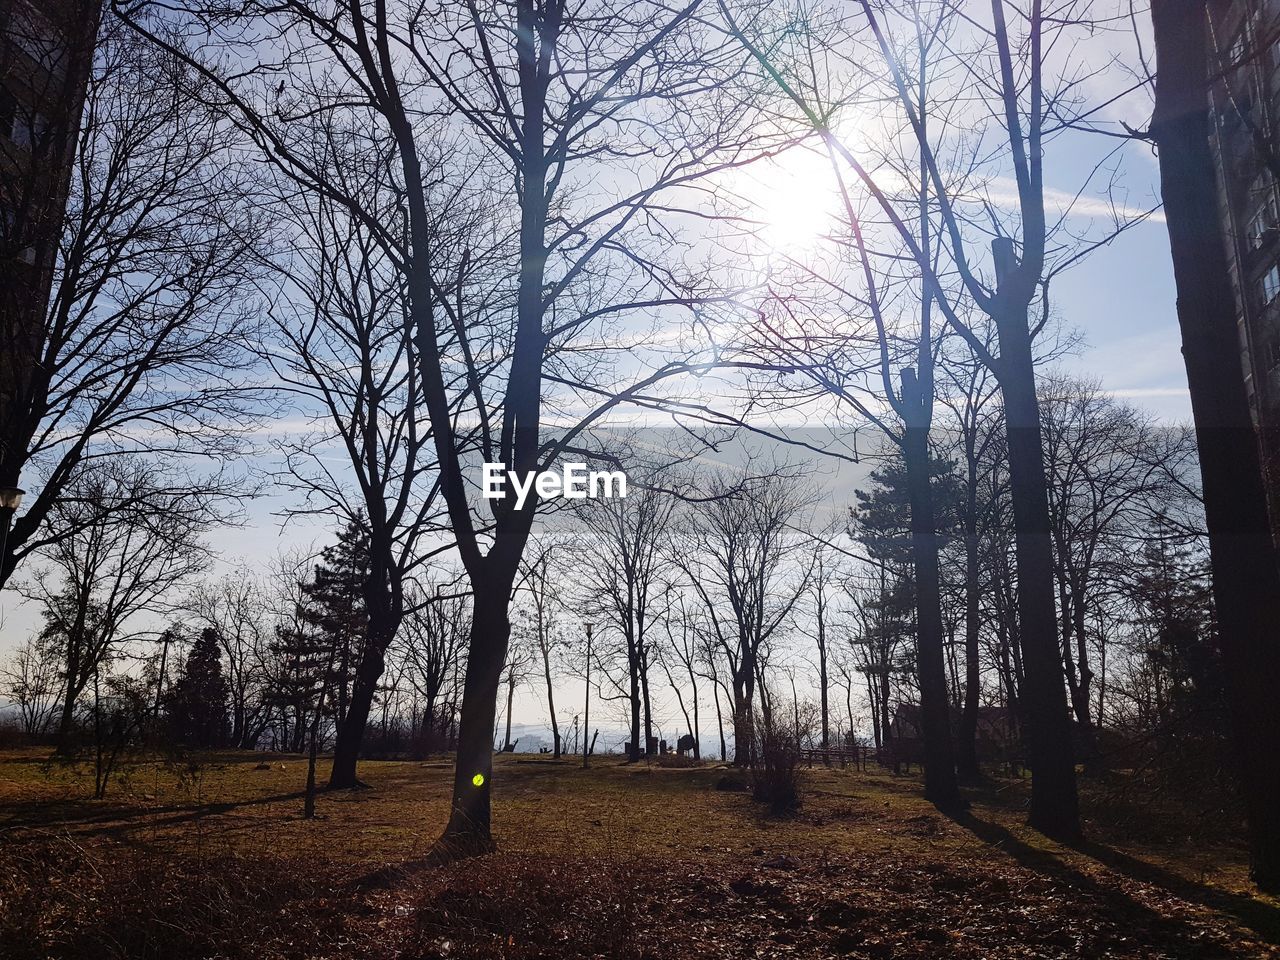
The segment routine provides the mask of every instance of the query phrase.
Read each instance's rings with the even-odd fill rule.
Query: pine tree
[[[296,627],[278,630],[273,650],[281,665],[273,694],[281,710],[292,717],[292,730],[287,742],[291,750],[301,752],[323,689],[325,712],[338,727],[345,719],[354,672],[360,661],[368,627],[363,589],[369,572],[368,535],[360,517],[344,526],[335,543],[324,550],[309,582],[301,584],[303,600],[298,612]]]
[[[851,512],[851,532],[866,548],[871,557],[909,572],[911,563],[910,510],[905,468],[901,456],[894,456],[870,474],[871,488],[854,490],[857,503]],[[960,513],[963,493],[954,462],[931,455],[929,469],[934,499],[939,543],[942,549],[961,538]]]
[[[1206,558],[1195,550],[1163,517],[1157,517],[1143,547],[1142,562],[1133,575],[1130,590],[1147,637],[1145,653],[1146,671],[1153,686],[1152,716],[1148,719],[1166,746],[1189,760],[1188,752],[1203,746],[1214,757],[1225,747],[1218,741],[1228,727],[1223,670],[1216,633]]]
[[[306,601],[301,617],[316,633],[314,656],[317,661],[332,661],[328,700],[332,705],[336,724],[340,726],[345,718],[355,669],[360,662],[368,630],[368,619],[364,591],[370,568],[368,532],[360,515],[343,528],[336,543],[322,551],[322,562],[316,565],[312,581],[302,587]]]
[[[222,669],[219,639],[215,630],[207,628],[201,632],[185,662],[181,675],[167,698],[167,712],[171,733],[175,741],[193,747],[211,748],[225,745],[228,734],[228,714],[229,688]]]

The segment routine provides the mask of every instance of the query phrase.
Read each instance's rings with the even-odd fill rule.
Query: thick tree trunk
[[[907,424],[902,446],[909,499],[912,552],[916,591],[917,629],[916,659],[921,698],[921,720],[925,773],[925,798],[941,808],[956,807],[960,801],[951,737],[941,604],[938,552],[933,497],[929,474],[928,427],[923,424]],[[905,403],[918,404],[919,398],[914,376],[904,374],[903,393]]]
[[[628,762],[633,763],[638,762],[642,754],[643,748],[640,742],[641,732],[641,697],[639,677],[638,659],[633,645],[629,667],[630,745],[628,751]]]
[[[1059,651],[1049,513],[1038,402],[1025,298],[1007,295],[997,302],[996,317],[1001,359],[1000,384],[1005,412],[1011,496],[1013,503],[1017,565],[1019,626],[1024,672],[1025,731],[1032,774],[1030,824],[1046,835],[1070,841],[1080,837],[1077,785],[1062,661]],[[1000,264],[1013,261],[1012,243],[996,241],[997,274],[1005,273]]]
[[[1177,309],[1200,457],[1216,612],[1240,775],[1246,803],[1252,878],[1263,890],[1280,891],[1280,722],[1280,569],[1270,532],[1257,436],[1249,411],[1242,371],[1235,302],[1221,230],[1209,136],[1204,2],[1196,0],[1154,0],[1152,14],[1158,65],[1155,112],[1150,130],[1158,148],[1162,195],[1178,293]]]
[[[72,747],[75,703],[77,696],[72,680],[68,679],[64,691],[56,740],[57,746],[56,753],[63,756],[69,755],[72,751]]]
[[[496,699],[510,635],[508,608],[512,577],[498,583],[476,583],[473,615],[458,737],[451,815],[440,842],[443,852],[450,856],[465,856],[489,851],[493,846],[490,823],[492,760],[491,737],[495,721]]]

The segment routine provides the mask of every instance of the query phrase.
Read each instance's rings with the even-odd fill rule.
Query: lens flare
[[[472,781],[473,785],[480,788],[485,782],[485,776],[481,773],[477,773],[473,776]]]

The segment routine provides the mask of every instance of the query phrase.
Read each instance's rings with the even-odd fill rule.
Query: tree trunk
[[[541,643],[551,725],[553,736],[553,759],[560,759],[562,750],[561,739],[555,708],[552,677],[552,673],[549,661],[549,653],[546,642]]]
[[[752,765],[754,753],[754,725],[752,713],[751,678],[735,677],[733,685],[733,728],[735,740],[735,748],[734,765],[741,767]]]
[[[700,760],[700,729],[698,695],[695,672],[693,668],[693,660],[691,658],[685,662],[691,686],[692,710],[692,724],[690,732],[694,739],[693,754],[695,760]],[[681,707],[683,712],[683,700],[681,700]],[[676,693],[679,698],[678,689]]]
[[[723,717],[718,694],[719,690],[719,682],[713,679],[713,695],[715,707],[720,746],[720,754],[721,762],[727,762],[727,744],[724,730]]]
[[[925,798],[941,808],[956,807],[960,801],[951,738],[940,589],[938,551],[933,498],[929,474],[928,427],[923,422],[906,426],[902,447],[910,507],[911,542],[916,591],[917,633],[916,655],[921,704],[921,720],[925,773]],[[903,403],[919,405],[919,391],[913,371],[903,371]]]
[[[378,682],[384,668],[384,659],[382,653],[373,642],[369,642],[360,661],[347,705],[345,716],[337,727],[334,750],[333,764],[328,785],[330,789],[349,789],[358,786],[357,765],[360,751]]]
[[[628,762],[633,763],[637,762],[641,755],[642,747],[640,743],[641,729],[641,698],[639,677],[638,656],[634,644],[630,646],[629,681],[630,731],[630,747],[628,751]]]
[[[878,697],[880,713],[881,736],[882,746],[888,746],[892,738],[890,707],[889,707],[891,691],[889,659],[886,650],[878,677],[879,685],[879,693]]]
[[[884,746],[884,737],[882,729],[881,715],[877,686],[873,681],[871,671],[869,670],[865,673],[869,700],[871,707],[873,726],[873,740],[877,751]],[[852,728],[852,713],[850,709],[850,722]]]
[[[1265,891],[1280,891],[1280,708],[1280,646],[1276,638],[1280,623],[1280,569],[1270,531],[1257,435],[1251,419],[1243,377],[1234,298],[1217,205],[1215,172],[1209,146],[1205,5],[1197,0],[1154,0],[1151,13],[1159,68],[1151,132],[1158,148],[1162,192],[1178,296],[1177,309],[1200,457],[1218,629],[1247,816],[1252,879]]]
[[[75,703],[77,696],[73,679],[69,676],[66,683],[57,733],[57,744],[56,753],[60,756],[67,756],[71,754],[72,748]]]
[[[1076,719],[1082,763],[1086,773],[1094,774],[1098,772],[1100,760],[1095,727],[1092,714],[1091,697],[1093,673],[1089,665],[1085,621],[1085,606],[1082,586],[1076,584],[1070,592],[1069,615],[1070,642],[1075,644],[1076,651],[1074,661],[1076,674],[1074,683],[1070,685],[1071,707]]]
[[[965,528],[965,690],[957,747],[957,767],[959,776],[966,779],[976,779],[980,773],[977,752],[977,731],[979,711],[980,679],[979,648],[980,622],[979,549],[977,529],[976,476],[971,462],[969,470],[966,503]]]
[[[343,714],[342,698],[345,688],[345,668],[340,678],[339,693],[340,699],[332,768],[329,783],[329,789],[348,789],[358,786],[357,763],[378,683],[385,668],[385,652],[400,624],[390,596],[374,589],[380,575],[376,570],[370,573],[370,582],[365,591],[365,599],[368,616],[367,636]]]
[[[1050,525],[1038,399],[1035,392],[1034,364],[1029,333],[1026,299],[1008,295],[999,297],[996,317],[1001,359],[1000,385],[1005,411],[1009,474],[1014,516],[1017,565],[1019,628],[1025,677],[1023,702],[1032,779],[1030,824],[1045,835],[1071,841],[1080,837],[1078,799],[1063,667],[1058,645]],[[995,240],[997,275],[1006,274],[1013,257],[1011,240]]]
[[[829,698],[828,691],[829,685],[827,651],[825,629],[825,601],[820,592],[819,600],[817,630],[818,628],[818,640],[821,730],[821,744],[824,751],[830,750],[829,723]]]
[[[510,638],[509,601],[514,573],[514,566],[510,577],[486,577],[498,583],[474,583],[474,604],[457,747],[451,815],[440,842],[450,856],[462,856],[485,852],[493,848],[490,823],[492,760],[491,738],[495,720],[497,692]]]
[[[516,676],[514,666],[508,670],[507,687],[507,695],[503,752],[514,751],[514,745],[511,739],[513,702],[516,683]]]
[[[640,680],[643,708],[644,730],[644,753],[647,758],[657,752],[652,731],[652,711],[648,678],[647,652],[645,652],[643,638],[639,645]]]

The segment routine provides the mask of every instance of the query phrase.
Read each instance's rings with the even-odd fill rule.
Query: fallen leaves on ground
[[[0,880],[0,954],[8,958],[158,958],[439,960],[528,960],[605,957],[615,960],[676,960],[680,958],[1059,958],[1219,958],[1280,956],[1231,919],[1150,885],[1109,874],[1105,880],[1083,874],[1054,876],[983,856],[934,862],[869,856],[794,857],[761,849],[746,858],[723,856],[688,860],[573,858],[503,852],[438,867],[418,867],[403,873],[317,872],[313,864],[225,856],[168,860],[123,843],[84,849],[67,838],[45,837],[0,842],[6,872]]]

